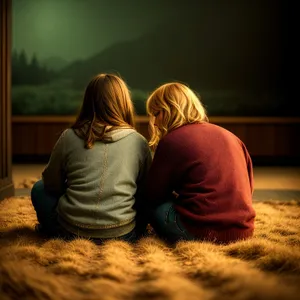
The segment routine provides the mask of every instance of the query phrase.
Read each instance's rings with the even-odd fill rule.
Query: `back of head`
[[[126,84],[119,76],[112,74],[99,74],[90,81],[86,89],[82,106],[76,121],[72,127],[77,135],[84,139],[86,148],[91,148],[96,140],[102,140],[106,132],[122,127],[123,128],[134,128],[134,107],[131,99],[129,90]]]
[[[205,122],[208,122],[206,111],[201,102],[199,96],[186,85],[177,82],[167,83],[155,89],[149,97],[146,104],[147,112],[150,116],[150,120],[149,124],[150,128],[150,140],[149,144],[155,148],[161,138],[167,134],[170,131],[184,125],[189,124]],[[162,112],[162,124],[161,128],[154,127],[155,117],[159,112]]]

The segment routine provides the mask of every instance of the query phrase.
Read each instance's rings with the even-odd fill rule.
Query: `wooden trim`
[[[74,116],[41,116],[37,115],[39,116],[12,116],[12,123],[70,123],[74,122],[76,117]]]
[[[12,181],[12,151],[11,126],[12,122],[11,117],[11,24],[12,4],[12,0],[0,0],[0,15],[1,13],[0,22],[0,199],[14,195],[14,189]]]
[[[300,144],[297,138],[300,131],[300,122],[288,123],[289,122],[278,123],[274,123],[270,120],[266,123],[242,123],[219,122],[217,124],[232,132],[240,138],[246,145],[252,156],[269,157],[274,157],[300,158]],[[52,122],[46,123],[36,119],[30,121],[29,117],[26,122],[16,122],[12,123],[13,137],[13,157],[32,156],[50,155],[51,152],[61,132],[70,126],[70,119],[60,119],[60,122]],[[147,118],[142,121],[141,120],[136,122],[138,132],[142,134],[147,139],[149,139],[148,122]]]
[[[291,124],[300,123],[300,117],[239,117],[213,116],[209,118],[211,123],[236,124]],[[76,117],[67,115],[65,116],[20,116],[16,115],[12,117],[12,122],[15,123],[70,123],[74,122]],[[146,116],[136,116],[135,121],[143,123],[148,122],[149,118]]]

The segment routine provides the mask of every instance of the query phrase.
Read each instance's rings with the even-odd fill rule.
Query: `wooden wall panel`
[[[12,180],[12,168],[11,133],[11,65],[11,12],[11,0],[1,0],[0,3],[0,200],[14,195],[14,188]]]
[[[232,132],[236,135],[243,141],[245,142],[246,146],[248,146],[247,144],[246,137],[247,131],[247,127],[245,124],[241,123],[236,124],[230,123],[218,123],[216,124],[220,125],[226,129]]]
[[[222,126],[237,135],[245,144],[253,157],[260,157],[281,158],[283,157],[300,160],[299,134],[300,130],[300,118],[248,118],[217,117],[209,119],[211,122]],[[69,127],[75,117],[13,117],[13,155],[49,155],[54,145],[60,134],[64,129]],[[147,117],[138,117],[136,123],[138,131],[148,139],[149,138],[148,129],[148,121]]]
[[[275,133],[275,143],[276,153],[278,153],[278,155],[285,155],[283,154],[288,153],[292,156],[300,156],[300,128],[299,124],[281,124],[281,126],[277,125],[276,124]]]
[[[12,129],[13,141],[13,155],[48,155],[51,151],[60,134],[64,129],[68,127],[69,123],[45,123],[41,122],[37,123],[36,122],[30,123],[27,122],[23,123],[13,123]]]
[[[264,127],[259,124],[255,125],[252,124],[248,126],[245,140],[249,148],[249,151],[253,154],[251,155],[272,156],[277,155],[275,147],[275,130],[276,126],[272,124],[264,124]]]

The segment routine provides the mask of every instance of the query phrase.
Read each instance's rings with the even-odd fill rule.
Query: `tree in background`
[[[19,53],[15,50],[13,50],[12,55],[12,85],[40,85],[48,83],[55,78],[56,73],[54,71],[50,70],[43,66],[41,66],[37,58],[36,54],[33,54],[29,62],[28,56],[23,48]]]

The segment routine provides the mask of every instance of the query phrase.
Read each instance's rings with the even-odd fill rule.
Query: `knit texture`
[[[148,202],[154,207],[168,200],[173,199],[176,210],[182,222],[187,230],[196,237],[205,240],[225,243],[240,239],[244,239],[252,236],[254,228],[255,212],[252,206],[253,180],[253,173],[251,157],[242,141],[231,132],[219,126],[208,123],[186,125],[176,129],[167,134],[160,142],[157,148],[149,175],[147,186]],[[173,197],[172,192],[178,194],[177,198]]]
[[[91,149],[85,149],[83,140],[76,135],[72,129],[67,129],[59,138],[52,152],[49,162],[42,175],[46,191],[59,196],[57,210],[59,217],[59,221],[66,230],[79,235],[100,238],[110,238],[123,235],[131,231],[135,226],[136,211],[134,205],[136,201],[144,201],[137,196],[144,183],[146,174],[152,160],[151,153],[145,138],[133,129],[120,129],[110,132],[104,141],[97,141]]]

